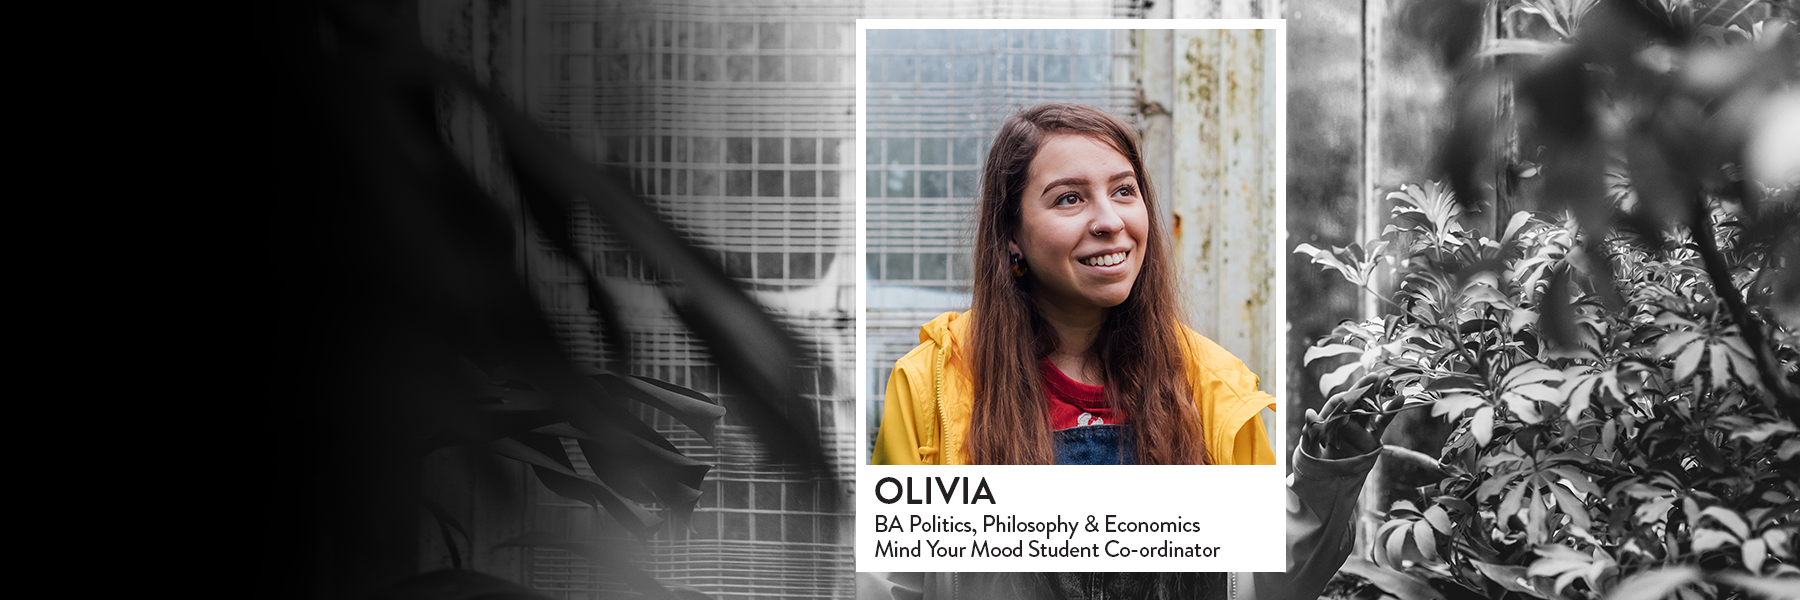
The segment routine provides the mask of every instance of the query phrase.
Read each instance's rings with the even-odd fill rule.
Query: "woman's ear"
[[[1009,252],[1012,256],[1021,256],[1022,252],[1014,241],[1009,240],[1007,245]]]

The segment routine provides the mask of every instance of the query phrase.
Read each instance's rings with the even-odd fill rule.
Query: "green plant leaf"
[[[1362,348],[1346,344],[1331,344],[1329,345],[1309,347],[1303,357],[1303,365],[1312,363],[1316,359],[1353,353],[1360,353],[1364,351]]]
[[[1548,368],[1541,363],[1521,363],[1509,370],[1502,380],[1502,385],[1508,387],[1522,386],[1527,384],[1552,381],[1560,381],[1564,379],[1564,375],[1560,370]]]
[[[1527,568],[1518,566],[1495,564],[1477,560],[1469,561],[1486,577],[1506,589],[1539,598],[1545,598],[1527,580]]]
[[[544,484],[560,495],[603,508],[623,525],[637,535],[646,536],[661,520],[627,499],[602,482],[579,474],[570,467],[566,455],[560,460],[516,438],[507,438],[487,443],[487,447],[496,454],[529,464]]]
[[[1525,469],[1512,469],[1498,474],[1486,480],[1478,487],[1476,496],[1477,500],[1484,500],[1500,494],[1511,483],[1527,473]]]
[[[594,376],[594,381],[612,393],[646,404],[670,415],[699,434],[709,442],[714,442],[714,428],[725,413],[725,408],[694,392],[683,390],[674,386],[653,380],[632,376],[607,375]]]
[[[1674,592],[1679,587],[1699,581],[1701,573],[1695,566],[1677,566],[1643,571],[1621,582],[1606,596],[1606,600],[1659,600]]]
[[[1691,543],[1692,550],[1696,553],[1701,553],[1713,550],[1729,545],[1737,545],[1740,539],[1721,530],[1701,528],[1694,531]]]
[[[1800,578],[1792,577],[1757,576],[1743,573],[1724,572],[1715,575],[1714,578],[1734,587],[1746,590],[1769,600],[1791,600],[1800,596]]]
[[[1653,499],[1639,505],[1634,512],[1634,516],[1637,522],[1641,524],[1661,522],[1665,520],[1675,501],[1674,497],[1667,497]]]
[[[1486,404],[1485,400],[1479,396],[1465,393],[1455,393],[1446,395],[1437,400],[1431,410],[1432,416],[1447,416],[1451,420],[1458,419],[1465,410]]]
[[[1769,548],[1771,552],[1780,558],[1789,559],[1795,555],[1794,547],[1790,543],[1790,534],[1785,530],[1778,528],[1771,528],[1762,534],[1761,538],[1765,543],[1765,547]]]
[[[1536,480],[1534,477],[1529,504],[1530,509],[1527,514],[1527,540],[1534,545],[1548,541],[1549,532],[1548,506],[1544,500],[1542,490],[1536,484]]]
[[[1734,351],[1727,353],[1730,366],[1730,371],[1739,382],[1747,387],[1754,388],[1760,388],[1762,384],[1753,358],[1730,344],[1741,338],[1727,338],[1727,346]]]
[[[1503,529],[1510,531],[1514,530],[1511,520],[1520,510],[1525,501],[1525,494],[1536,484],[1535,477],[1530,477],[1505,493],[1499,506],[1496,510],[1496,519]],[[1534,507],[1534,512],[1541,510]]]
[[[1573,424],[1578,422],[1581,415],[1585,412],[1592,400],[1597,384],[1601,377],[1597,376],[1581,379],[1573,385],[1565,386],[1570,389],[1568,395],[1565,399],[1566,405],[1564,416],[1569,423]]]
[[[1753,538],[1745,541],[1741,548],[1741,552],[1744,563],[1751,573],[1761,573],[1762,565],[1767,555],[1767,551],[1764,540],[1759,538]]]
[[[1509,241],[1513,239],[1515,235],[1519,233],[1524,226],[1530,222],[1532,215],[1529,211],[1517,211],[1510,218],[1502,236],[1501,241]]]
[[[1425,562],[1432,563],[1442,562],[1437,551],[1437,545],[1432,532],[1432,525],[1424,520],[1412,521],[1411,533],[1413,541]]]
[[[1749,527],[1740,515],[1733,511],[1721,506],[1710,506],[1700,512],[1700,516],[1711,518],[1726,526],[1737,538],[1741,539],[1749,537]]]
[[[1767,421],[1745,428],[1733,430],[1729,437],[1735,439],[1742,438],[1754,443],[1761,443],[1777,433],[1793,433],[1800,430],[1794,424],[1784,421]]]
[[[1447,513],[1443,507],[1439,505],[1433,505],[1426,510],[1424,514],[1425,521],[1429,523],[1431,527],[1441,534],[1448,536],[1452,534],[1452,523]]]
[[[1363,578],[1382,590],[1402,600],[1444,600],[1443,596],[1424,581],[1414,576],[1380,566],[1362,558],[1353,556],[1348,558],[1340,570],[1347,573]]]
[[[1729,356],[1731,353],[1725,345],[1720,343],[1710,344],[1709,380],[1714,390],[1723,390],[1733,378],[1729,370],[1730,360]]]
[[[1408,559],[1407,546],[1410,539],[1410,529],[1408,521],[1401,520],[1397,521],[1390,521],[1387,525],[1399,525],[1395,527],[1382,527],[1380,539],[1384,540],[1386,552],[1383,557],[1386,560],[1377,562],[1391,568],[1396,568],[1400,566],[1402,561]]]
[[[1527,577],[1554,577],[1555,581],[1552,589],[1555,594],[1560,594],[1569,583],[1588,574],[1595,562],[1595,558],[1558,544],[1550,544],[1537,547],[1539,554],[1542,558],[1532,563],[1527,571]]]
[[[1558,595],[1562,594],[1563,590],[1573,581],[1586,575],[1585,568],[1580,570],[1570,570],[1557,576],[1553,585],[1553,592]]]
[[[1783,443],[1781,447],[1777,450],[1777,457],[1781,460],[1785,461],[1793,459],[1796,455],[1800,455],[1800,439],[1790,439]]]
[[[1471,431],[1480,446],[1485,446],[1491,441],[1494,421],[1494,407],[1484,405],[1477,409],[1470,422]]]
[[[1592,529],[1593,525],[1591,517],[1585,504],[1575,497],[1571,491],[1556,483],[1551,483],[1549,487],[1560,510],[1569,517],[1574,525],[1583,529]]]
[[[1685,350],[1680,353],[1675,362],[1674,369],[1674,376],[1677,381],[1684,381],[1690,378],[1696,370],[1706,344],[1700,343],[1688,344]]]
[[[699,496],[702,482],[711,465],[645,441],[627,436],[599,439],[591,436],[579,439],[580,449],[601,479],[634,501],[647,503],[657,501],[679,514],[685,514],[691,511]],[[634,491],[646,492],[650,497],[633,496]]]
[[[1561,477],[1574,489],[1591,496],[1604,496],[1603,492],[1591,479],[1587,474],[1574,467],[1563,465],[1549,467],[1547,470]]]
[[[1516,308],[1511,311],[1508,320],[1508,328],[1512,331],[1518,332],[1523,330],[1528,327],[1533,327],[1538,323],[1539,317],[1539,313],[1532,310],[1520,308]]]
[[[1347,383],[1350,378],[1362,365],[1358,362],[1351,362],[1336,368],[1320,379],[1320,390],[1326,396],[1333,396],[1333,391]]]

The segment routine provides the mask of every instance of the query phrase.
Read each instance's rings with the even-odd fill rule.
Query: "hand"
[[[1320,410],[1307,409],[1305,416],[1307,423],[1304,429],[1301,443],[1308,454],[1322,459],[1341,459],[1368,454],[1381,448],[1381,436],[1396,414],[1404,401],[1404,397],[1388,388],[1387,373],[1377,374],[1371,373],[1363,377],[1347,390],[1331,397]]]

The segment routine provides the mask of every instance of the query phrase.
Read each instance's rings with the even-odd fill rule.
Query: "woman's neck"
[[[1091,385],[1100,385],[1104,383],[1104,376],[1091,350],[1107,315],[1107,309],[1093,308],[1082,310],[1072,310],[1040,299],[1036,304],[1039,313],[1050,326],[1056,338],[1056,348],[1052,350],[1048,357],[1054,365],[1066,375],[1078,382]]]

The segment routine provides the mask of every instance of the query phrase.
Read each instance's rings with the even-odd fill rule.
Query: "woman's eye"
[[[1136,196],[1136,189],[1132,186],[1127,185],[1120,187],[1114,191],[1114,196]]]
[[[1067,193],[1057,198],[1055,202],[1056,206],[1072,205],[1079,202],[1080,198],[1077,194],[1071,193]]]

